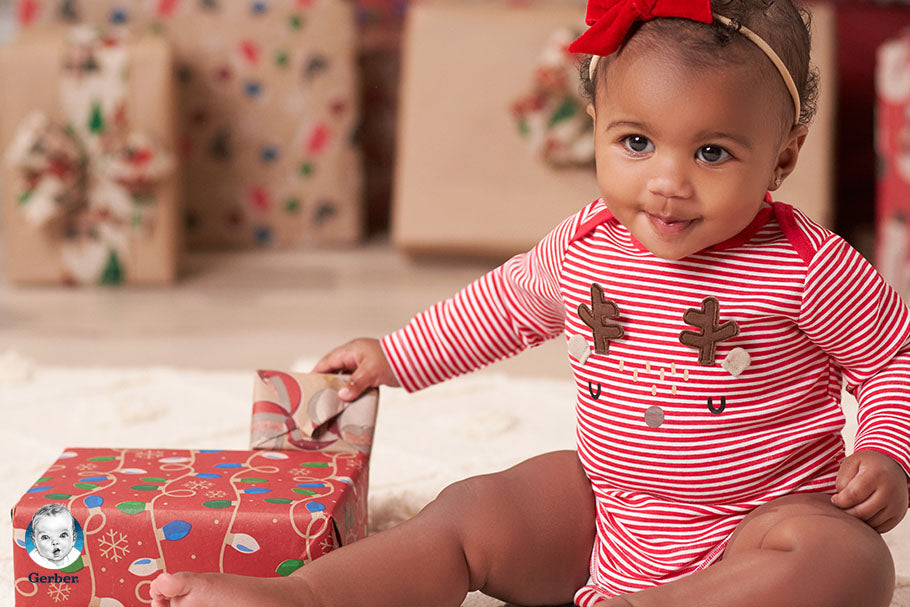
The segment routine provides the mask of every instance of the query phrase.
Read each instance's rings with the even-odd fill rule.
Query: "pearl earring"
[[[780,175],[776,175],[774,183],[775,187],[780,187],[780,186],[782,182],[782,178]]]

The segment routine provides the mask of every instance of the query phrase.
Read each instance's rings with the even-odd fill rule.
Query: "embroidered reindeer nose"
[[[591,309],[584,304],[578,305],[578,313],[581,320],[593,330],[595,352],[599,354],[608,354],[610,341],[624,337],[624,331],[619,323],[611,320],[619,316],[618,306],[613,301],[605,299],[604,290],[599,284],[592,283],[590,291],[591,299]]]
[[[685,322],[696,327],[698,331],[685,330],[680,333],[679,339],[682,344],[699,350],[699,364],[705,366],[714,366],[716,358],[716,347],[719,342],[729,339],[739,334],[739,327],[733,320],[719,323],[719,302],[715,297],[709,296],[702,301],[700,309],[690,308],[685,312],[684,317]]]
[[[644,415],[645,423],[651,428],[657,428],[663,424],[665,417],[664,410],[660,407],[655,405],[650,407],[646,410]]]

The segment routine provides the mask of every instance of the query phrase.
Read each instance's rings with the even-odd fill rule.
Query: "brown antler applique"
[[[591,298],[591,309],[584,304],[578,305],[578,314],[582,321],[593,330],[595,350],[598,354],[608,354],[610,341],[624,337],[624,331],[618,322],[610,320],[619,316],[618,306],[613,301],[605,299],[604,290],[600,285],[593,283],[590,290]]]
[[[739,334],[739,328],[735,321],[730,320],[719,324],[719,303],[717,299],[709,296],[702,301],[700,309],[691,308],[686,311],[683,318],[686,323],[697,327],[700,331],[683,330],[680,334],[679,339],[682,344],[699,350],[699,364],[705,366],[711,366],[715,364],[717,343],[731,338]]]

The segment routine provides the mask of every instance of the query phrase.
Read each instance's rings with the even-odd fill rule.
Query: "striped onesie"
[[[529,252],[517,256],[382,339],[382,347],[401,385],[410,392],[480,367],[564,333],[576,384],[577,451],[595,493],[597,530],[589,583],[575,594],[576,604],[586,607],[605,598],[665,583],[706,567],[719,558],[734,528],[753,509],[782,495],[803,492],[832,492],[844,451],[840,397],[843,378],[859,401],[859,427],[854,448],[883,451],[910,472],[910,311],[870,265],[843,240],[784,203],[768,203],[740,235],[675,262],[652,256],[611,214],[602,201],[596,201],[562,223]]]

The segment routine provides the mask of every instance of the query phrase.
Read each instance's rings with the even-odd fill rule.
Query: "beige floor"
[[[24,287],[9,284],[0,273],[0,353],[10,348],[38,363],[60,365],[166,365],[204,369],[285,368],[300,358],[316,359],[332,347],[359,335],[378,336],[400,326],[414,313],[450,295],[491,267],[491,263],[427,261],[416,263],[399,254],[386,242],[374,242],[359,248],[323,251],[216,253],[192,253],[184,259],[182,280],[171,288],[108,288]],[[566,378],[565,346],[553,342],[498,366],[497,370],[522,374],[550,374]]]

